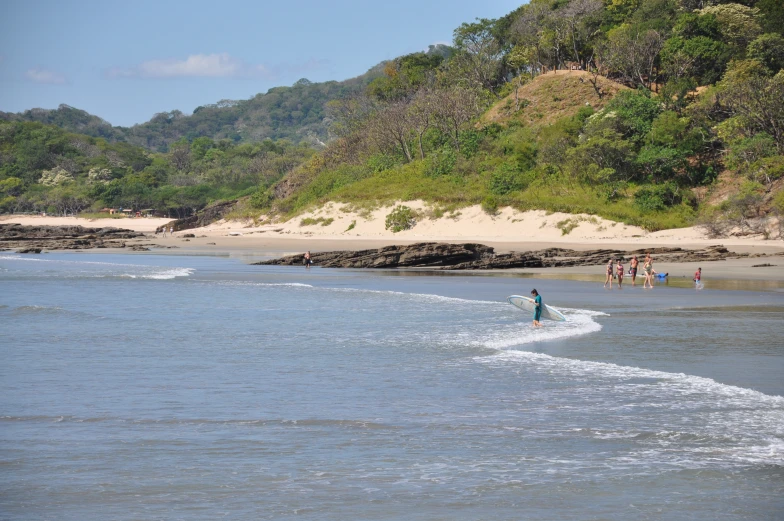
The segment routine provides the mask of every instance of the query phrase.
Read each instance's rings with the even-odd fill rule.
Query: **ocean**
[[[601,283],[488,274],[312,269],[247,265],[244,258],[74,253],[0,255],[0,520],[213,520],[217,519],[412,520],[679,520],[784,520],[784,292],[712,290],[706,269],[706,290],[659,285],[654,289],[603,290]],[[504,301],[509,294],[528,295],[533,287],[569,320],[533,329],[528,316]]]

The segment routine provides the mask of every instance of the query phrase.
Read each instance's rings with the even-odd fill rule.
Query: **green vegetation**
[[[208,138],[198,138],[191,143],[184,140],[176,142],[169,154],[152,153],[125,143],[110,143],[103,139],[70,133],[51,125],[23,122],[0,122],[0,212],[47,212],[53,214],[72,214],[89,210],[95,212],[105,208],[154,209],[158,215],[181,217],[189,215],[213,201],[248,196],[259,205],[268,204],[271,198],[265,199],[259,195],[297,166],[314,155],[314,150],[306,145],[295,145],[286,141],[273,142],[268,140],[257,144],[236,144],[226,140],[216,142]]]
[[[334,218],[328,218],[320,217],[318,218],[305,218],[300,221],[300,227],[309,226],[319,225],[324,226],[328,226],[334,222]]]
[[[156,152],[167,152],[174,143],[183,140],[191,142],[198,138],[208,138],[215,141],[228,140],[233,143],[257,143],[267,139],[306,143],[317,147],[329,140],[329,122],[326,118],[326,104],[330,101],[362,90],[380,74],[380,67],[375,67],[362,76],[341,82],[334,81],[315,83],[303,78],[290,87],[277,87],[246,100],[222,100],[214,104],[197,107],[191,116],[177,110],[155,114],[148,122],[129,127],[114,127],[109,123],[84,111],[63,104],[54,110],[34,109],[18,114],[0,113],[0,120],[38,122],[57,126],[69,132],[78,133],[112,142],[124,142]]]
[[[74,109],[16,115],[0,125],[0,211],[99,209],[104,206],[148,207],[182,216],[216,199],[245,196],[235,215],[294,215],[329,201],[344,202],[359,210],[420,198],[455,215],[460,207],[477,204],[493,216],[502,207],[592,214],[653,230],[703,223],[717,233],[754,232],[763,216],[779,213],[784,172],[784,27],[784,8],[774,0],[710,3],[681,0],[533,0],[500,19],[468,22],[455,29],[453,46],[441,46],[388,61],[361,78],[341,83],[312,84],[306,80],[242,102],[225,102],[197,109],[192,117],[170,112],[132,129],[113,129]],[[413,210],[400,205],[387,217],[388,228],[398,231],[416,222]],[[41,120],[102,136],[89,137],[22,120]],[[580,222],[569,218],[558,225],[567,234]],[[320,151],[299,143],[310,140]],[[262,137],[290,138],[273,142]]]
[[[299,169],[298,186],[279,193],[270,206],[275,211],[291,214],[327,201],[343,201],[358,207],[421,199],[436,205],[460,206],[478,204],[492,216],[502,207],[594,214],[653,230],[690,225],[707,215],[694,193],[721,189],[727,183],[737,189],[746,179],[763,187],[756,197],[736,196],[759,215],[773,209],[771,199],[782,188],[784,139],[784,40],[781,27],[766,23],[766,16],[782,16],[782,9],[770,2],[727,3],[702,7],[688,0],[640,0],[608,4],[597,0],[534,0],[501,19],[462,24],[455,32],[454,45],[447,54],[415,53],[391,61],[365,92],[329,104],[337,137],[320,156],[324,160]],[[580,71],[552,76],[549,71],[568,67]],[[575,224],[570,221],[561,227],[566,234]]]
[[[417,213],[409,207],[400,205],[387,215],[385,222],[385,228],[390,229],[394,233],[410,229],[416,224]]]

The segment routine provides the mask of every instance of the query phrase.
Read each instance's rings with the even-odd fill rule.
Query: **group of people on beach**
[[[608,260],[606,267],[606,277],[604,287],[612,289],[613,279],[617,277],[618,286],[621,290],[625,271],[622,258]],[[669,273],[658,273],[653,267],[653,260],[650,253],[647,253],[644,260],[643,269],[644,280],[643,289],[653,289],[653,283],[654,277],[664,280],[668,277]],[[630,267],[628,273],[632,280],[632,286],[636,286],[636,279],[639,265],[639,261],[637,255],[633,255],[630,261]],[[701,288],[701,267],[694,274],[695,287]]]
[[[168,228],[165,226],[161,228],[162,232],[162,237],[166,239],[167,233],[167,229],[169,234],[173,237],[174,230],[173,226]],[[157,236],[158,231],[157,228],[155,232]]]

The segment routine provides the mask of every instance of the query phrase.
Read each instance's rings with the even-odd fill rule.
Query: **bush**
[[[644,186],[637,191],[634,195],[634,203],[637,208],[642,211],[661,211],[667,208],[681,203],[683,199],[679,188],[673,183],[667,183],[660,185],[652,185]]]
[[[250,197],[249,202],[250,206],[256,209],[266,208],[270,207],[274,198],[273,194],[266,190],[258,190]]]
[[[457,161],[457,156],[451,147],[444,147],[428,157],[425,169],[425,175],[432,178],[451,175]]]
[[[488,189],[492,194],[499,195],[506,195],[511,192],[524,190],[529,185],[529,177],[524,173],[519,171],[514,164],[507,161],[494,170],[490,177],[488,185]]]
[[[495,197],[491,196],[487,196],[482,200],[481,205],[482,210],[489,215],[493,216],[497,214],[499,208],[499,204]]]
[[[385,220],[385,229],[391,229],[393,233],[413,228],[416,223],[416,212],[409,207],[401,205],[399,205],[389,214],[387,216]]]

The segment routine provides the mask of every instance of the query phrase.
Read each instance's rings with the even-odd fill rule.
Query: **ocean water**
[[[5,253],[0,262],[0,519],[27,520],[253,519],[378,520],[473,520],[784,519],[784,293],[679,288],[603,290],[600,283],[450,273],[380,272],[250,266],[231,258],[67,253],[32,256]],[[533,330],[528,317],[504,301],[509,294],[528,294],[533,286],[569,319]]]

